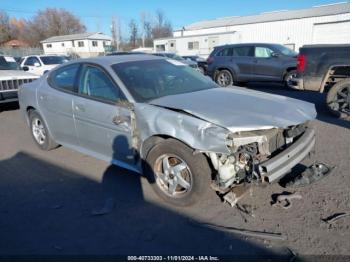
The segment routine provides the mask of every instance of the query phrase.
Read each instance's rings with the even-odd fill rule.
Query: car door
[[[82,69],[80,74],[78,96],[74,97],[73,101],[74,115],[76,127],[80,145],[87,153],[104,160],[126,167],[131,168],[135,165],[137,158],[133,149],[131,141],[132,131],[132,121],[130,109],[126,106],[121,105],[120,101],[126,101],[125,97],[120,89],[107,72],[100,66],[89,64],[85,64]]]
[[[243,81],[245,80],[249,80],[251,76],[252,72],[252,67],[254,59],[253,55],[254,51],[253,46],[236,46],[232,48],[231,56],[230,61],[235,69],[237,80]]]
[[[81,63],[76,63],[74,64],[68,65],[51,72],[48,76],[43,76],[44,78],[42,86],[38,90],[37,96],[40,112],[43,116],[55,141],[59,143],[73,147],[78,146],[78,140],[75,128],[75,125],[73,117],[73,99],[75,90],[77,74]]]
[[[24,61],[23,66],[27,67],[28,68],[28,72],[38,75],[42,75],[42,64],[39,59],[35,56],[30,56]]]
[[[278,56],[274,56],[275,52],[270,48],[266,46],[261,45],[261,46],[257,45],[256,47],[255,45],[254,58],[254,63],[252,68],[253,74],[257,81],[258,80],[269,80],[273,81],[276,80],[280,80],[282,74],[283,68],[280,60]]]

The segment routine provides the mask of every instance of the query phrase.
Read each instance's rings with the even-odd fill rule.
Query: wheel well
[[[335,84],[345,79],[350,78],[350,65],[335,65],[337,66],[332,66],[327,72],[322,82],[321,89],[320,91],[323,92],[325,89],[328,90]]]
[[[286,69],[283,75],[283,80],[285,78],[286,74],[290,72],[290,71],[297,70],[297,68],[295,67],[290,67]]]
[[[26,119],[29,126],[29,116],[30,112],[36,110],[34,107],[30,106],[29,105],[26,109]]]

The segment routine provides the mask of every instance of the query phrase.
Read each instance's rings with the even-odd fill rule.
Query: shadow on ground
[[[148,254],[152,255],[167,254],[177,255],[184,254],[210,254],[223,255],[236,254],[255,255],[271,257],[274,253],[270,250],[257,246],[238,238],[234,235],[207,228],[195,226],[189,222],[189,217],[152,204],[144,200],[140,179],[140,176],[123,169],[113,166],[108,167],[104,173],[101,183],[88,179],[83,175],[57,166],[53,164],[39,159],[27,153],[21,152],[11,158],[0,162],[1,177],[0,188],[0,254],[95,254],[99,255],[106,254]],[[96,215],[102,209],[107,208],[107,212],[103,215]],[[112,200],[114,207],[109,209]]]
[[[350,128],[350,121],[339,119],[332,115],[327,108],[326,103],[326,94],[324,93],[322,94],[318,92],[306,91],[301,91],[288,89],[283,85],[276,83],[251,83],[247,85],[247,88],[259,91],[286,96],[293,98],[303,100],[315,104],[318,115],[317,114],[317,119],[324,122],[331,124],[336,125],[347,128]]]

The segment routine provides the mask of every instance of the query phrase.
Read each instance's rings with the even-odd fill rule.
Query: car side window
[[[74,92],[74,88],[76,76],[79,68],[80,64],[74,64],[66,66],[54,71],[52,76],[50,76],[50,79],[54,86],[54,87],[67,91]]]
[[[216,56],[231,56],[232,54],[232,48],[225,48],[223,49],[216,54]]]
[[[118,86],[116,86],[107,74],[101,69],[97,67],[88,65],[83,68],[80,79],[79,84],[79,94],[81,94],[93,98],[101,100],[105,100],[108,102],[116,102],[120,100],[125,100],[125,99]]]
[[[253,56],[253,48],[250,46],[241,46],[237,47],[234,47],[232,52],[232,56],[241,57]]]
[[[35,63],[37,63],[41,64],[39,60],[37,59],[39,58],[33,57],[28,57],[25,62],[24,65],[27,66],[34,66]]]
[[[268,58],[272,57],[273,52],[270,48],[264,47],[255,47],[255,57],[260,58]]]

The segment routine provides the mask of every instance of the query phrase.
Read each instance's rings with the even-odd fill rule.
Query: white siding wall
[[[85,40],[81,40],[67,41],[61,42],[43,43],[43,47],[45,55],[46,54],[67,54],[73,52],[78,54],[82,56],[83,57],[94,56],[98,54],[99,53],[103,53],[104,51],[104,47],[103,42],[106,42],[107,46],[108,45],[112,44],[110,40],[97,40],[83,39]],[[97,41],[97,47],[92,46],[92,41]],[[85,46],[79,47],[79,46],[78,42],[83,42]],[[48,44],[52,46],[51,48],[47,47]],[[73,43],[74,41],[74,45],[73,47]],[[64,44],[64,46],[61,45]]]
[[[234,43],[260,42],[286,44],[295,44],[295,50],[306,44],[318,44],[313,41],[313,32],[315,24],[322,23],[350,20],[350,13],[344,14],[327,16],[306,18],[280,21],[251,24],[233,26],[212,28],[196,30],[182,31],[174,31],[174,38],[176,40],[177,54],[184,55],[198,54],[204,57],[208,56],[211,50],[209,50],[206,40],[214,34],[219,36],[219,45]],[[200,50],[196,53],[187,49],[187,41],[194,41],[197,39],[200,43]],[[235,36],[226,34],[222,34],[233,31],[236,31]],[[332,38],[328,41],[331,43],[337,43],[337,39]],[[166,40],[154,40],[156,46],[159,41],[166,42]],[[185,36],[194,36],[189,38]],[[327,42],[325,39],[323,43]]]

